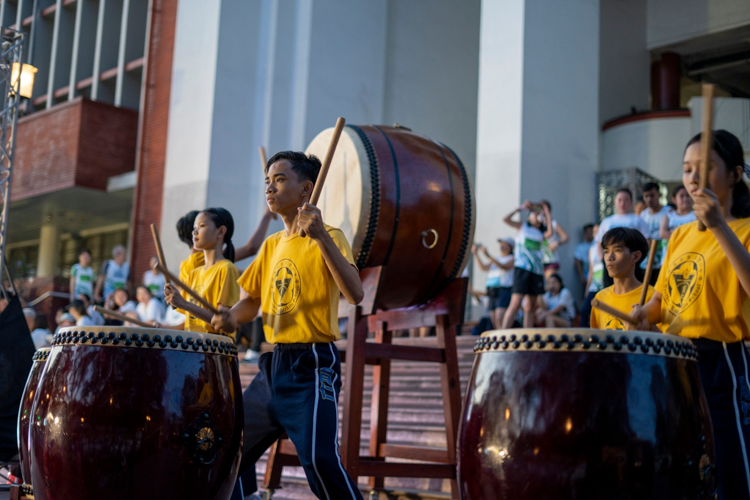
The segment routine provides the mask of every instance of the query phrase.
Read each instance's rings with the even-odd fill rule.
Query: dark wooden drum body
[[[71,327],[62,329],[55,337],[33,411],[33,422],[29,432],[31,473],[34,496],[37,500],[99,500],[103,499],[176,500],[192,499],[225,500],[230,497],[239,467],[243,426],[243,408],[235,345],[227,337],[178,331],[120,327]]]
[[[348,125],[343,131],[318,205],[327,224],[342,229],[351,244],[358,268],[385,266],[380,282],[378,308],[392,309],[422,304],[434,297],[462,272],[469,258],[475,220],[475,203],[466,170],[457,155],[448,147],[399,127]],[[324,158],[334,129],[329,129],[320,133],[307,148],[307,152]]]
[[[476,343],[476,356],[465,402],[460,430],[458,478],[461,500],[513,499],[582,500],[710,499],[715,493],[714,445],[710,418],[698,373],[696,353],[692,343],[680,337],[641,332],[586,330],[510,330],[490,332]]]
[[[30,484],[31,480],[29,456],[29,430],[34,401],[37,394],[37,389],[43,374],[46,362],[50,352],[50,348],[40,348],[33,356],[34,363],[28,377],[19,411],[18,426],[17,436],[19,449],[19,459],[21,467],[22,476],[24,483]]]

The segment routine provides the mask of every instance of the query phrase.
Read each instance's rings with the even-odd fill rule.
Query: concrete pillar
[[[49,223],[44,223],[41,228],[36,277],[54,276],[57,270],[59,258],[59,251],[58,247],[59,239],[59,229],[55,224]]]
[[[503,2],[484,0],[482,4],[480,49],[479,105],[476,176],[478,215],[476,239],[488,245],[500,236],[512,236],[515,232],[502,222],[503,217],[525,199],[536,201],[546,197],[553,205],[553,216],[572,234],[571,242],[560,249],[561,271],[567,284],[578,295],[572,257],[575,247],[578,226],[593,220],[595,215],[595,173],[598,167],[599,0],[510,0]],[[474,287],[481,287],[483,277],[475,279]],[[475,276],[479,276],[479,269],[475,267]]]

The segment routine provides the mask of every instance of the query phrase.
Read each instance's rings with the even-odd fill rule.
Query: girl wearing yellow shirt
[[[203,252],[204,264],[190,271],[185,280],[186,284],[217,308],[220,304],[230,307],[239,300],[239,287],[237,283],[239,272],[234,264],[235,252],[231,239],[234,231],[233,219],[230,213],[222,208],[210,208],[199,212],[195,219],[193,231],[193,247]],[[168,283],[165,287],[165,298],[168,304],[186,315],[184,330],[208,333],[218,333],[211,325],[212,312],[200,307],[192,298],[188,300],[181,295]],[[228,334],[234,340],[235,331]]]
[[[743,179],[743,171],[750,177],[750,168],[744,162],[743,150],[738,138],[723,129],[714,132],[708,177],[708,189],[699,189],[701,134],[690,139],[685,151],[683,163],[683,183],[694,202],[693,208],[697,218],[705,224],[707,231],[700,232],[695,222],[678,227],[671,236],[665,260],[652,299],[643,307],[635,307],[631,314],[641,322],[639,329],[647,329],[651,324],[662,323],[666,328],[665,332],[691,338],[699,352],[699,370],[711,415],[715,441],[719,498],[750,499],[750,461],[747,456],[750,445],[750,357],[743,343],[749,337],[750,303],[750,192]]]

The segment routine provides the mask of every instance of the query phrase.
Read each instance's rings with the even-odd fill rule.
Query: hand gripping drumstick
[[[125,322],[129,322],[137,325],[143,327],[150,328],[154,328],[154,326],[140,320],[136,318],[132,318],[109,309],[105,308],[95,305],[93,309],[101,314]]]
[[[162,272],[167,279],[192,297],[204,308],[216,315],[221,314],[218,310],[201,296],[167,270],[162,264],[157,264],[153,267],[161,272]]]
[[[592,307],[600,310],[616,318],[629,323],[637,327],[635,320],[625,313],[594,298],[591,303]]]
[[[703,96],[702,119],[701,142],[700,178],[699,183],[700,189],[705,189],[708,184],[708,178],[710,155],[713,140],[712,133],[713,97],[715,87],[711,84],[703,84],[702,98]],[[705,225],[699,219],[698,224],[698,230],[702,232],[706,230]]]
[[[646,300],[648,289],[652,273],[654,259],[659,240],[653,239],[650,246],[648,261],[643,283],[642,286],[642,290],[639,302],[640,307],[644,305]]]
[[[341,134],[346,121],[343,117],[339,117],[337,121],[331,141],[325,158],[317,178],[309,203],[312,205],[317,205],[327,174]],[[303,229],[299,229],[299,235],[305,238],[306,234]]]

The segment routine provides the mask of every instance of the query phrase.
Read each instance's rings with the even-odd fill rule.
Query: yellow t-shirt
[[[750,320],[750,309],[749,300],[739,281],[737,274],[711,231],[698,232],[696,221],[676,228],[669,241],[666,257],[655,288],[662,294],[661,317],[667,328],[664,332],[690,338],[705,338],[723,342],[736,342],[748,338],[748,324]],[[750,219],[744,218],[728,224],[745,248],[750,248]]]
[[[642,290],[642,285],[627,293],[618,295],[614,293],[614,284],[598,292],[594,298],[603,303],[611,306],[629,315],[633,305],[639,304],[640,297]],[[591,314],[590,325],[591,329],[618,330],[625,330],[626,326],[621,320],[610,315],[596,308],[592,308]],[[650,300],[654,293],[655,289],[649,284],[646,301]]]
[[[328,343],[341,338],[338,326],[338,305],[340,292],[316,243],[309,237],[301,238],[296,233],[288,237],[281,231],[267,238],[254,261],[240,277],[239,284],[251,298],[260,299],[262,316],[266,340],[271,343]],[[354,262],[351,248],[343,233],[337,228],[326,226],[327,231],[340,251],[353,266]]]
[[[235,265],[227,259],[223,259],[207,269],[203,265],[191,271],[185,283],[215,307],[221,304],[227,307],[231,307],[239,301],[239,287],[237,283],[239,272]],[[180,312],[186,315],[185,330],[188,331],[218,334],[219,333],[210,325],[180,309]],[[192,297],[188,296],[187,300],[194,304],[199,305]],[[234,340],[236,332],[227,335]]]

